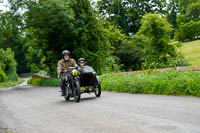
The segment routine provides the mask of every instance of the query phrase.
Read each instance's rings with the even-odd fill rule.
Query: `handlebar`
[[[61,73],[64,73],[69,72],[74,69],[78,69],[78,67],[68,67],[68,69],[64,70],[65,69],[61,70]]]
[[[78,69],[77,65],[76,67],[70,67],[67,69]]]

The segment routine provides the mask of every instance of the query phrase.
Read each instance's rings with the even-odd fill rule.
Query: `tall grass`
[[[163,72],[159,72],[140,74],[134,74],[126,75],[128,74],[112,75],[113,74],[108,75],[104,75],[100,76],[101,81],[102,85],[102,90],[107,91],[111,91],[127,93],[144,94],[151,94],[178,95],[183,95],[200,96],[200,72],[186,71],[177,71],[173,70],[171,71]],[[41,86],[59,86],[60,79],[55,79],[57,78],[47,80],[45,79],[37,78],[33,78],[28,81],[29,85],[30,84]]]
[[[33,78],[29,80],[28,79],[28,84],[30,84],[38,86],[56,86],[54,87],[59,86],[60,80],[61,79],[53,78],[50,79],[46,80],[48,79],[37,78]]]
[[[169,72],[155,73],[148,74],[128,75],[123,74],[119,75],[105,75],[100,77],[100,78],[102,82],[102,89],[106,91],[124,92],[128,93],[145,94],[155,94],[176,95],[183,95],[200,96],[200,74],[199,72],[185,71],[167,71]]]

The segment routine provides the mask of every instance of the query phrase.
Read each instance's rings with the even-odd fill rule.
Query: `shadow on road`
[[[56,104],[59,104],[57,105],[62,104],[71,104],[76,103],[73,98],[69,98],[71,99],[69,101],[65,101],[64,98],[62,99],[61,100],[56,102]],[[83,97],[82,99],[81,97],[80,103],[88,101],[95,101],[100,98],[94,97]]]

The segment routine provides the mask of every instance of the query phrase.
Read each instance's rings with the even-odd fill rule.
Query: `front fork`
[[[75,83],[75,82],[79,80],[77,77],[74,77],[70,78],[67,76],[65,76],[66,80],[66,92],[67,96],[70,95],[74,96],[76,94]],[[71,81],[71,85],[70,83]]]
[[[76,81],[78,81],[78,77],[73,77],[72,82],[71,80],[72,85],[72,89],[73,95],[74,97],[76,95],[76,91],[75,86]]]
[[[76,94],[75,85],[74,86],[75,82],[73,82],[77,80],[73,78],[75,77],[71,78],[73,79],[68,79],[68,81],[66,81],[66,89],[67,95],[71,95],[74,96]],[[71,85],[70,83],[71,81]]]
[[[72,89],[71,87],[72,93],[72,95],[75,96],[75,92],[74,81],[75,80],[71,79],[71,85]]]

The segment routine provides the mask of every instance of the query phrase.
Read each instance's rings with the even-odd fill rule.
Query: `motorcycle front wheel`
[[[69,101],[71,96],[70,89],[69,87],[66,87],[66,96],[64,96],[64,99],[67,101]]]
[[[75,92],[74,96],[74,100],[77,102],[79,102],[81,97],[80,90],[80,84],[77,80],[75,83],[75,89],[74,87],[75,91],[73,92]]]

